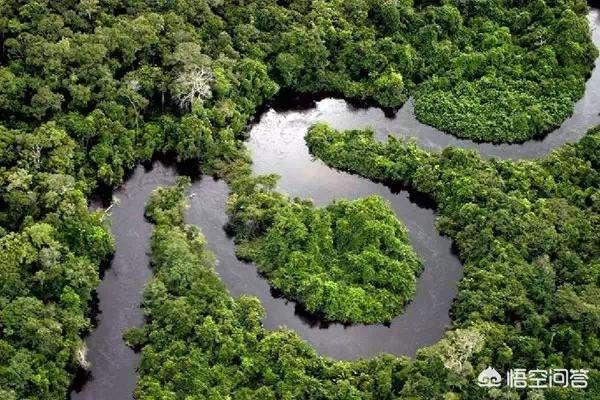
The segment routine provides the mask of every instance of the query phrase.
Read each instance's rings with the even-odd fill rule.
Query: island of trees
[[[274,194],[273,198],[280,199],[272,204],[273,209],[265,211],[274,216],[266,232],[245,232],[237,236],[239,241],[238,254],[243,258],[255,262],[260,272],[264,274],[272,285],[288,297],[297,300],[310,312],[322,315],[324,319],[345,322],[387,322],[400,313],[403,307],[415,295],[415,277],[421,270],[421,263],[409,244],[407,230],[396,217],[385,200],[376,195],[353,201],[339,200],[323,208],[315,208],[309,203],[300,201],[288,202]],[[247,197],[234,197],[229,208],[234,231],[240,232],[248,221],[256,221],[246,214],[246,208],[255,202],[253,195]]]

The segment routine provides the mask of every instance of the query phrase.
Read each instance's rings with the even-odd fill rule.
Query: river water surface
[[[137,380],[136,369],[140,356],[126,346],[122,339],[123,332],[130,327],[141,326],[144,320],[140,304],[143,285],[152,277],[147,251],[153,225],[146,221],[143,215],[145,202],[154,188],[173,184],[176,176],[174,169],[158,165],[150,171],[141,166],[136,169],[123,186],[113,194],[120,201],[111,208],[111,231],[116,243],[116,250],[110,267],[104,273],[103,279],[97,288],[98,304],[97,326],[86,339],[89,360],[92,366],[91,375],[83,387],[76,387],[71,394],[71,399],[100,400],[130,400]]]
[[[413,355],[418,348],[436,343],[450,324],[449,312],[462,271],[462,266],[453,251],[450,239],[439,235],[435,228],[435,210],[426,201],[401,190],[395,190],[357,176],[334,170],[310,156],[304,142],[304,136],[309,126],[318,121],[324,121],[339,129],[372,127],[381,141],[389,134],[401,137],[415,137],[420,145],[433,150],[453,146],[477,149],[482,155],[513,159],[538,157],[565,143],[579,140],[587,129],[600,123],[597,106],[600,102],[600,71],[596,68],[587,83],[584,97],[576,103],[573,116],[543,139],[508,145],[478,144],[468,140],[461,140],[418,122],[414,117],[412,101],[407,102],[392,119],[376,108],[354,108],[343,100],[329,98],[316,102],[307,108],[291,110],[268,109],[250,129],[250,138],[247,144],[253,159],[253,169],[256,174],[276,173],[281,176],[277,189],[290,195],[313,199],[315,205],[324,205],[338,198],[352,199],[377,194],[387,199],[397,216],[407,226],[411,243],[423,261],[424,269],[418,281],[416,297],[390,325],[356,325],[326,324],[307,315],[297,305],[275,295],[253,265],[240,262],[235,256],[233,243],[222,228],[226,222],[225,207],[228,189],[224,182],[205,177],[195,181],[190,191],[191,202],[186,221],[200,226],[217,260],[216,270],[235,297],[244,293],[258,296],[266,310],[264,326],[271,329],[283,326],[294,330],[322,354],[341,359],[353,359],[385,352],[396,354]],[[147,248],[152,227],[143,217],[144,204],[150,192],[157,187],[172,184],[177,173],[174,167],[155,162],[151,167],[137,167],[129,179],[114,195],[121,201],[111,212],[112,230],[117,245],[114,259],[98,288],[99,310],[96,327],[86,339],[92,369],[88,381],[72,392],[71,398],[82,400],[130,400],[137,380],[135,369],[140,357],[124,345],[122,335],[125,329],[143,324],[143,315],[139,306],[143,287],[151,276]],[[598,46],[600,39],[598,9],[593,9],[589,15],[594,43]]]

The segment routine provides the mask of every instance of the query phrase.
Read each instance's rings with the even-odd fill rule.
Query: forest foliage
[[[153,219],[156,225],[151,241],[152,259],[155,275],[145,289],[143,305],[147,318],[146,326],[128,332],[126,338],[129,344],[143,350],[136,396],[139,400],[196,398],[271,399],[483,399],[519,399],[518,391],[481,388],[473,384],[479,372],[489,365],[507,366],[516,363],[525,367],[533,364],[557,368],[590,366],[598,356],[594,337],[576,339],[577,334],[596,334],[574,320],[581,319],[582,325],[594,318],[594,297],[581,297],[574,281],[571,292],[562,297],[569,302],[577,299],[577,312],[552,318],[553,327],[544,326],[551,316],[531,315],[514,316],[523,318],[517,327],[496,318],[470,313],[467,321],[463,319],[436,344],[419,350],[413,359],[384,355],[358,361],[336,361],[320,356],[294,332],[284,329],[266,331],[260,321],[265,312],[257,299],[244,295],[233,299],[214,271],[212,257],[206,249],[205,240],[196,227],[184,224],[183,215],[187,185],[181,180],[177,186],[159,189],[153,193],[147,207],[147,216],[155,215],[152,210],[160,210],[173,218]],[[511,278],[506,289],[494,297],[492,305],[500,305],[500,299],[516,296],[516,306],[524,310],[528,289],[541,295],[543,280],[537,276],[548,273],[549,265],[536,274],[522,262],[514,272],[507,268],[498,278]],[[592,369],[588,392],[566,388],[545,389],[544,398],[585,400],[598,393],[598,372]],[[484,284],[477,288],[471,276],[467,280],[471,288],[462,287],[462,303],[472,296],[482,304],[481,297],[490,294],[489,280],[495,278],[480,267]],[[575,152],[587,162],[584,153],[568,147],[554,161],[574,162]],[[545,329],[552,329],[554,338],[549,344],[532,333],[549,334]],[[575,310],[571,305],[558,302],[562,310]],[[541,398],[534,392],[529,392],[526,398]],[[551,345],[555,354],[545,353]],[[538,284],[537,290],[529,286],[533,282]]]
[[[472,150],[448,148],[438,153],[431,153],[417,147],[414,142],[405,143],[390,136],[386,143],[377,141],[370,130],[336,131],[324,124],[316,124],[308,132],[306,140],[311,152],[331,166],[380,181],[400,184],[429,196],[437,203],[439,215],[438,228],[454,240],[464,265],[464,273],[452,311],[454,327],[461,328],[483,323],[496,329],[494,341],[486,350],[496,368],[507,368],[517,364],[527,368],[543,367],[576,368],[584,366],[592,369],[592,379],[597,381],[600,356],[600,308],[600,233],[597,228],[600,222],[600,128],[593,129],[576,145],[566,145],[541,159],[532,161],[485,160]],[[596,387],[591,393],[599,394]]]
[[[565,8],[566,3],[550,1],[509,2],[506,7],[498,7],[485,2],[464,2],[456,8],[448,3],[436,10],[428,13],[442,28],[419,31],[426,37],[439,35],[439,31],[448,32],[444,40],[426,48],[431,61],[432,74],[415,92],[415,113],[419,120],[460,137],[489,142],[521,142],[540,136],[556,127],[572,113],[572,105],[583,93],[585,80],[598,53],[589,39],[589,27],[582,16],[586,7],[585,3],[572,2]]]
[[[119,186],[130,168],[162,152],[182,160],[197,160],[205,171],[226,176],[234,192],[254,201],[238,219],[238,236],[267,231],[276,215],[270,205],[282,199],[268,187],[273,177],[249,178],[249,157],[243,146],[246,124],[259,107],[283,88],[306,93],[331,92],[396,108],[414,93],[417,118],[460,136],[489,141],[518,141],[546,132],[571,112],[573,101],[580,96],[595,55],[585,18],[586,4],[583,0],[507,1],[502,0],[421,2],[379,0],[193,1],[6,1],[0,9],[0,399],[65,399],[74,370],[81,364],[82,335],[90,329],[90,294],[98,282],[100,266],[108,261],[114,246],[103,211],[89,212],[87,200],[94,190]],[[481,259],[467,264],[467,270],[484,276],[490,267],[510,277],[518,291],[488,291],[490,298],[476,297],[482,277],[463,280],[456,319],[465,327],[472,318],[500,321],[485,338],[508,338],[505,347],[472,362],[479,364],[514,357],[525,364],[542,359],[575,364],[597,358],[594,320],[594,246],[587,238],[598,196],[591,175],[579,171],[598,151],[583,154],[583,146],[571,147],[537,164],[493,164],[496,171],[472,154],[449,150],[443,164],[431,165],[429,156],[412,146],[401,152],[416,163],[380,160],[402,181],[414,169],[421,172],[418,189],[435,195],[445,218],[440,226]],[[314,387],[316,397],[333,396],[386,398],[390,392],[431,399],[449,391],[466,392],[466,378],[450,377],[438,359],[421,361],[419,357],[405,370],[406,359],[381,359],[331,364],[334,372],[314,373],[315,364],[304,365],[311,371],[297,397]],[[261,346],[265,362],[244,367],[270,378],[287,376],[277,390],[295,390],[296,370],[283,368],[293,364],[295,351],[318,358],[292,334],[279,332]],[[468,225],[490,217],[467,201],[489,191],[495,196],[498,226]],[[552,265],[559,300],[549,302],[547,286],[531,295],[534,278],[546,282],[530,262]],[[510,262],[492,263],[484,253],[521,255],[526,269],[516,268]],[[194,266],[198,257],[187,254],[188,228],[182,228],[176,241]],[[166,363],[150,371],[169,379],[176,368]],[[178,212],[162,217],[148,213],[162,225],[175,223]],[[516,223],[502,204],[509,204],[521,212]],[[216,353],[238,366],[244,360]],[[452,191],[442,189],[450,178],[457,182]],[[293,336],[286,354],[281,337]],[[166,323],[163,340],[176,332]],[[187,396],[189,387],[180,386],[177,397]],[[197,300],[213,307],[212,298],[201,296]],[[204,376],[196,382],[218,385]],[[225,318],[215,314],[217,330]],[[489,175],[493,186],[478,182]],[[227,331],[220,338],[238,339]],[[235,307],[225,307],[223,313],[229,316]],[[174,341],[187,352],[186,342]],[[171,202],[156,207],[170,210]],[[564,306],[576,300],[577,309]],[[245,326],[234,332],[243,337]],[[555,243],[566,244],[562,253]]]
[[[114,251],[114,242],[108,231],[104,211],[89,212],[86,198],[73,174],[73,142],[64,130],[49,122],[30,133],[3,128],[0,140],[0,399],[56,399],[65,397],[65,390],[69,387],[75,367],[85,365],[81,333],[91,328],[88,315],[92,294],[99,282],[99,267]]]
[[[295,201],[288,202],[275,212],[272,224],[265,232],[260,232],[238,245],[238,255],[255,263],[259,271],[265,275],[271,285],[282,292],[286,297],[297,300],[309,312],[318,314],[328,320],[365,323],[388,322],[402,311],[404,305],[414,297],[416,276],[421,272],[421,263],[410,245],[406,228],[397,218],[386,201],[377,195],[352,201],[338,200],[323,208],[315,208],[309,202]],[[235,198],[230,201],[229,211],[231,215],[243,206]]]
[[[145,288],[143,306],[148,321],[144,327],[130,330],[125,337],[131,346],[142,349],[139,380],[135,395],[138,400],[165,399],[208,399],[221,398],[244,399],[279,399],[283,398],[314,399],[389,399],[401,394],[406,397],[436,394],[445,388],[432,386],[429,380],[432,372],[443,381],[456,372],[443,369],[443,363],[455,363],[483,346],[483,337],[475,329],[450,334],[438,344],[438,352],[424,353],[415,362],[391,356],[384,356],[354,362],[334,361],[320,356],[294,332],[283,329],[267,332],[260,321],[265,313],[258,299],[244,295],[234,299],[214,272],[213,257],[207,250],[204,238],[197,227],[184,224],[182,211],[186,203],[187,182],[181,179],[176,186],[158,189],[152,193],[146,208],[147,215],[156,224],[151,240],[151,257],[155,275]],[[468,362],[462,362],[461,375],[472,368]],[[154,218],[163,213],[170,218]]]

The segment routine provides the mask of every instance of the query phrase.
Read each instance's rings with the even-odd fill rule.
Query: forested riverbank
[[[10,399],[65,399],[76,368],[88,366],[81,336],[90,330],[92,293],[115,248],[103,211],[88,212],[88,200],[94,192],[119,187],[130,169],[160,153],[198,164],[204,173],[225,177],[234,195],[255,197],[243,218],[245,227],[257,224],[256,236],[265,234],[276,216],[269,207],[269,178],[253,177],[244,143],[246,125],[260,106],[283,88],[309,93],[332,92],[395,109],[414,93],[416,115],[422,120],[461,137],[496,142],[522,141],[549,131],[571,113],[573,104],[580,96],[598,51],[591,44],[584,1],[484,2],[451,2],[428,4],[382,1],[271,1],[231,2],[182,0],[170,2],[130,1],[123,3],[86,1],[6,2],[0,10],[0,371],[0,397]],[[482,243],[463,240],[462,231],[473,234],[465,220],[478,217],[467,185],[450,194],[437,187],[450,173],[454,182],[474,180],[471,169],[485,178],[504,173],[511,185],[496,187],[499,200],[514,201],[524,221],[513,221],[502,207],[493,208],[501,235],[513,235],[506,242],[507,254],[518,253],[527,265],[516,269],[506,260],[498,264],[481,255],[481,269],[495,273],[527,271],[526,276],[511,276],[519,290],[515,309],[503,296],[477,312],[460,296],[456,323],[464,325],[479,313],[503,326],[485,324],[454,331],[436,347],[444,356],[428,356],[438,350],[425,349],[414,361],[385,357],[353,363],[336,363],[318,357],[292,333],[266,334],[253,318],[247,326],[234,319],[236,329],[228,330],[226,317],[213,319],[220,337],[264,335],[272,340],[258,342],[267,357],[255,364],[244,364],[243,349],[219,347],[208,361],[216,371],[226,364],[250,370],[235,386],[199,378],[208,385],[203,396],[210,397],[211,387],[234,392],[303,398],[404,396],[481,398],[482,392],[472,386],[472,371],[450,347],[473,351],[485,342],[488,349],[469,362],[472,366],[497,361],[499,368],[511,361],[525,365],[543,361],[553,365],[587,363],[596,370],[595,302],[586,302],[596,291],[594,249],[577,238],[587,235],[594,219],[596,150],[589,156],[580,145],[562,151],[577,153],[558,164],[550,156],[544,164],[493,164],[496,171],[472,154],[448,149],[443,165],[418,182],[420,191],[431,193],[442,206],[442,229],[464,244],[461,251],[505,253],[493,239],[499,233],[480,229]],[[205,265],[194,234],[170,221],[187,266],[185,273],[195,273],[195,264]],[[152,371],[164,377],[156,391],[177,399],[196,395],[194,385],[171,387],[170,363]],[[225,308],[198,314],[208,324],[213,311],[231,315],[233,302],[216,282],[214,300],[199,293],[198,302],[223,301]],[[429,156],[410,146],[407,168],[431,168]],[[192,323],[179,332],[157,325],[166,342],[196,324]],[[302,375],[288,365],[304,355],[309,361]],[[461,290],[478,290],[485,279],[463,280]],[[575,398],[586,394],[556,388],[551,396]],[[540,293],[530,294],[521,284],[540,279]],[[457,356],[461,362],[458,375],[442,365]],[[538,239],[511,232],[520,222]],[[553,220],[556,233],[538,221],[542,212]],[[267,389],[243,386],[244,379],[252,385],[265,381]],[[554,291],[564,303],[546,299]],[[493,337],[506,338],[506,343],[488,343]],[[414,171],[396,169],[399,178]],[[557,251],[557,242],[571,251]],[[556,272],[555,282],[544,273]],[[562,351],[549,356],[555,345]],[[559,307],[569,302],[579,308]],[[289,339],[292,353],[284,352]]]
[[[575,368],[593,363],[596,326],[593,311],[595,277],[586,263],[597,264],[598,238],[592,229],[599,215],[576,200],[583,194],[598,196],[598,130],[589,133],[582,143],[572,148],[566,147],[538,163],[551,175],[561,163],[579,166],[556,185],[574,195],[562,201],[555,197],[547,201],[552,208],[543,212],[546,217],[559,206],[559,215],[585,213],[587,218],[572,217],[555,227],[556,233],[580,231],[579,238],[556,237],[553,242],[540,238],[528,245],[532,254],[539,252],[541,243],[557,246],[544,250],[549,253],[517,261],[476,260],[478,256],[501,258],[506,249],[519,249],[508,243],[486,244],[487,235],[470,236],[480,227],[472,226],[458,233],[458,243],[467,262],[467,275],[461,285],[455,315],[458,325],[437,344],[419,351],[414,360],[385,356],[354,362],[336,362],[319,356],[293,333],[283,330],[269,332],[262,329],[260,321],[263,310],[255,300],[244,296],[234,300],[216,278],[202,237],[196,229],[183,223],[186,183],[182,180],[177,187],[155,191],[147,207],[147,214],[158,224],[152,239],[153,262],[158,274],[146,290],[144,304],[151,322],[141,330],[132,331],[128,336],[131,345],[144,346],[137,397],[143,399],[171,396],[178,397],[190,393],[205,397],[227,395],[239,398],[358,398],[362,399],[403,398],[481,398],[487,396],[503,398],[501,390],[478,388],[472,384],[478,372],[487,365],[527,365],[535,350],[536,365]],[[389,170],[401,170],[406,178],[410,176],[406,167],[416,157],[392,139],[388,146],[372,140],[368,131],[338,133],[317,125],[308,135],[309,146],[331,164],[350,169],[350,164],[366,165],[379,158]],[[596,392],[597,370],[591,370],[589,392],[556,388],[544,392],[552,398],[593,398]],[[450,167],[463,150],[450,150],[444,154],[428,156],[433,160],[442,159],[446,176],[455,176]],[[568,254],[574,263],[576,255],[583,257],[578,272],[560,260]],[[486,279],[506,279],[504,291],[497,292],[498,284],[481,282]],[[495,269],[493,275],[484,270],[488,262],[506,269]],[[448,225],[453,220],[446,204],[442,213]],[[437,186],[454,193],[457,189],[454,184]],[[509,304],[514,307],[510,316],[503,313]],[[508,174],[509,162],[502,162],[504,174]],[[483,220],[475,217],[468,220],[471,225]],[[538,309],[533,305],[546,304],[546,308]],[[478,242],[468,246],[467,238]],[[517,184],[516,177],[509,184]]]
[[[598,277],[594,274],[600,259],[600,236],[597,231],[600,216],[598,206],[600,187],[600,129],[594,128],[577,145],[567,145],[540,160],[515,162],[496,160],[485,161],[473,151],[449,148],[439,153],[429,153],[418,148],[412,143],[404,143],[391,137],[384,143],[374,140],[372,131],[362,130],[338,132],[323,124],[313,126],[305,138],[312,152],[331,166],[354,172],[375,180],[400,183],[432,197],[439,206],[439,229],[454,239],[465,264],[465,275],[459,285],[459,292],[451,314],[457,327],[484,324],[494,332],[495,343],[487,348],[495,366],[516,363],[529,366],[533,359],[539,365],[557,365],[573,368],[583,365],[595,365],[598,352],[597,344],[598,330],[596,307],[598,303]]]

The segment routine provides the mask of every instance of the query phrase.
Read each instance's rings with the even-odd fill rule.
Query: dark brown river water
[[[190,191],[191,201],[187,221],[201,228],[217,260],[216,270],[235,297],[243,293],[257,296],[267,311],[263,323],[268,329],[283,326],[296,331],[322,354],[341,359],[352,359],[371,356],[382,352],[413,355],[418,348],[433,344],[442,337],[450,322],[449,312],[462,272],[462,266],[453,251],[450,239],[439,235],[435,228],[435,211],[427,202],[403,190],[393,191],[384,185],[332,169],[310,156],[303,139],[308,128],[313,122],[324,121],[339,129],[372,127],[382,141],[389,134],[401,137],[415,137],[422,146],[433,149],[455,146],[477,149],[483,155],[514,159],[538,157],[565,143],[579,140],[590,127],[600,124],[598,105],[600,101],[600,71],[596,68],[587,83],[584,97],[576,103],[573,116],[543,139],[508,145],[478,144],[472,141],[458,139],[416,121],[411,100],[390,119],[378,108],[356,108],[339,99],[327,98],[312,104],[307,108],[286,111],[268,109],[251,128],[248,147],[252,154],[255,174],[276,173],[281,176],[278,189],[290,195],[313,199],[316,205],[324,205],[337,198],[354,199],[376,193],[388,200],[396,214],[407,225],[411,243],[424,262],[424,270],[418,281],[416,297],[389,326],[325,324],[307,315],[296,304],[272,294],[267,282],[259,276],[254,266],[240,262],[234,255],[234,244],[222,228],[226,222],[225,207],[228,189],[224,182],[205,177],[195,181]],[[140,357],[125,345],[121,337],[125,329],[143,324],[143,315],[139,306],[143,287],[151,276],[147,251],[152,227],[143,217],[144,204],[151,191],[157,187],[172,184],[177,174],[175,167],[156,162],[150,167],[138,166],[123,186],[113,194],[121,202],[111,210],[112,232],[116,240],[116,253],[97,290],[99,311],[96,327],[86,339],[88,358],[92,365],[88,379],[75,387],[71,395],[72,400],[130,400],[137,380],[135,369]],[[595,45],[600,45],[599,10],[593,9],[589,16]]]

